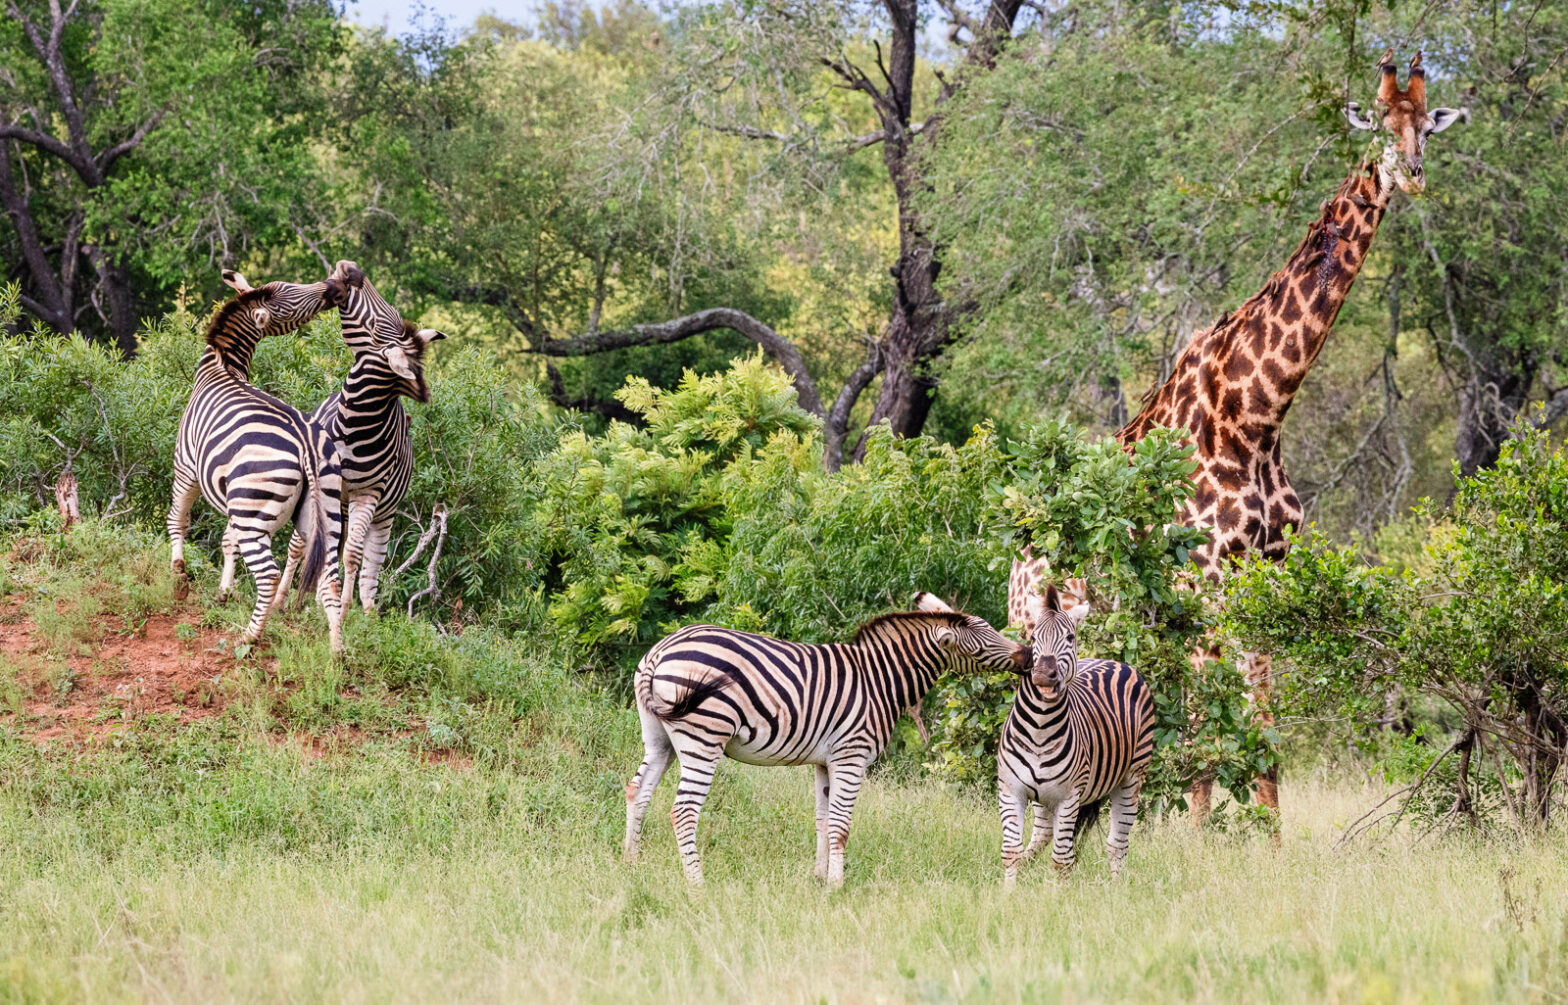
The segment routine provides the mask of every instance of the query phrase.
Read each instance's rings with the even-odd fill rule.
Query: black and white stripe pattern
[[[725,755],[751,764],[816,766],[817,877],[841,884],[852,811],[866,770],[885,746],[902,711],[920,702],[943,671],[1020,670],[1028,666],[1027,649],[1004,637],[982,619],[954,612],[928,594],[921,594],[919,611],[883,615],[861,627],[850,644],[806,645],[708,625],[689,626],[660,641],[639,663],[634,688],[642,724],[645,758],[627,788],[626,856],[633,862],[639,855],[642,818],[672,755],[680,762],[680,780],[671,814],[687,877],[695,884],[703,880],[697,846],[697,822],[718,762]]]
[[[253,290],[241,275],[225,270],[223,280],[241,294],[221,307],[207,330],[207,348],[197,366],[192,394],[179,426],[175,451],[173,501],[167,520],[175,575],[185,577],[183,550],[191,507],[199,493],[229,518],[223,538],[224,570],[220,589],[225,599],[232,588],[236,557],[242,557],[256,582],[256,603],[243,639],[252,643],[259,637],[275,603],[279,576],[271,546],[274,533],[291,519],[302,532],[306,589],[314,589],[327,615],[333,651],[342,650],[337,566],[328,558],[336,553],[341,483],[335,449],[327,432],[293,408],[247,382],[252,356],[260,338],[294,331],[341,298],[341,285],[330,281],[307,285],[273,282]]]
[[[1047,586],[1043,597],[1032,598],[1034,664],[1029,674],[1021,678],[1017,696],[1003,728],[998,751],[998,778],[1005,884],[1015,885],[1018,866],[1051,839],[1053,864],[1064,874],[1073,868],[1076,835],[1092,822],[1104,800],[1112,804],[1107,848],[1113,877],[1119,873],[1127,850],[1129,833],[1137,817],[1141,787],[1152,754],[1154,717],[1150,690],[1131,667],[1111,660],[1076,660],[1076,629],[1088,612],[1087,603],[1063,612],[1055,586]],[[1027,808],[1035,804],[1034,830],[1029,848],[1023,849],[1022,830]]]
[[[340,309],[343,339],[354,353],[354,362],[342,388],[320,404],[311,417],[329,431],[336,444],[343,474],[343,499],[346,527],[343,550],[344,608],[352,606],[356,578],[363,608],[375,611],[380,573],[388,547],[395,510],[410,485],[414,465],[409,419],[399,400],[405,396],[422,403],[429,401],[423,358],[429,343],[445,337],[441,332],[410,325],[386,302],[353,261],[339,261],[329,279],[342,285],[345,300]],[[287,584],[305,544],[297,533],[292,543],[283,581]]]

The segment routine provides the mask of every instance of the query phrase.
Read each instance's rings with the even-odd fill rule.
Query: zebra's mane
[[[858,627],[852,641],[855,645],[859,643],[874,629],[888,623],[921,620],[965,628],[967,615],[954,611],[908,611],[892,612],[877,616]]]
[[[206,344],[218,348],[224,347],[218,336],[224,331],[234,319],[234,315],[257,304],[266,300],[270,292],[266,285],[251,289],[222,304],[209,324],[205,336]]]

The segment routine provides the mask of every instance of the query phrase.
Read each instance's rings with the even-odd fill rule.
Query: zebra
[[[883,750],[902,710],[920,702],[943,671],[1025,670],[1029,664],[1027,648],[1001,635],[983,619],[956,612],[929,594],[917,595],[918,610],[885,614],[862,625],[849,644],[805,645],[710,625],[687,626],[658,642],[640,662],[633,682],[646,756],[627,787],[625,854],[630,863],[639,858],[642,819],[673,754],[680,761],[680,779],[671,815],[687,879],[697,886],[704,876],[697,846],[697,822],[721,755],[760,765],[815,765],[817,851],[814,874],[835,887],[843,882],[844,858],[853,807],[868,766]]]
[[[1005,887],[1013,888],[1020,863],[1031,857],[1051,838],[1053,863],[1064,876],[1072,870],[1076,835],[1092,823],[1105,799],[1112,804],[1107,848],[1113,878],[1120,873],[1138,810],[1140,791],[1152,753],[1154,717],[1150,689],[1130,666],[1110,660],[1077,660],[1075,631],[1088,614],[1089,606],[1080,602],[1065,610],[1056,586],[1030,597],[1033,666],[1020,680],[1017,695],[999,738],[998,788]],[[1033,836],[1027,850],[1022,847],[1023,818],[1030,802],[1035,804]]]
[[[423,357],[429,344],[446,337],[442,332],[409,324],[386,302],[353,261],[338,261],[329,279],[343,285],[345,300],[340,309],[344,342],[354,351],[354,361],[342,388],[317,407],[310,417],[333,436],[341,462],[346,523],[343,545],[344,610],[352,607],[356,577],[363,609],[375,613],[380,571],[388,548],[395,510],[410,485],[414,465],[409,417],[400,403],[401,396],[426,404],[431,396],[424,374]],[[286,592],[306,543],[297,531],[291,543],[281,589]]]
[[[179,423],[175,452],[172,503],[166,522],[172,545],[171,567],[178,583],[185,583],[184,541],[192,505],[200,494],[229,518],[223,537],[224,564],[219,596],[226,600],[233,587],[236,556],[242,556],[256,583],[256,604],[242,639],[249,645],[258,639],[273,608],[279,576],[270,545],[275,532],[291,518],[302,531],[305,589],[314,588],[327,617],[333,651],[342,651],[337,569],[327,558],[337,552],[341,480],[335,447],[326,432],[292,407],[247,382],[252,355],[260,338],[296,331],[319,312],[342,301],[343,285],[330,280],[308,285],[274,282],[253,288],[240,273],[224,269],[223,281],[241,295],[222,305],[207,328],[207,348],[197,364],[192,394]]]

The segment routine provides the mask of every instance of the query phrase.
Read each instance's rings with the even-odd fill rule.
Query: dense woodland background
[[[1101,612],[1087,649],[1132,661],[1162,689],[1160,799],[1207,772],[1240,794],[1279,738],[1250,724],[1234,673],[1189,674],[1185,652],[1216,623],[1171,588],[1191,541],[1172,529],[1133,546],[1124,530],[1157,524],[1188,491],[1179,449],[1162,439],[1133,460],[1104,440],[1163,377],[1188,337],[1260,287],[1366,148],[1340,114],[1346,99],[1371,105],[1378,53],[1424,51],[1431,104],[1469,108],[1471,120],[1431,139],[1424,197],[1397,194],[1348,303],[1285,424],[1284,460],[1317,531],[1284,568],[1252,570],[1229,587],[1227,633],[1289,658],[1281,706],[1289,729],[1400,732],[1391,778],[1426,779],[1433,754],[1452,757],[1431,816],[1545,818],[1568,730],[1568,606],[1555,556],[1568,552],[1564,459],[1545,434],[1568,410],[1568,11],[1547,1],[1160,3],[757,0],[660,6],[545,4],[523,23],[440,21],[401,37],[355,25],[331,2],[6,2],[0,28],[0,424],[0,520],[12,535],[48,524],[60,475],[74,474],[88,516],[157,529],[167,502],[172,437],[225,266],[258,281],[320,277],[337,258],[355,258],[405,314],[452,336],[434,353],[433,402],[413,409],[419,467],[392,550],[400,563],[439,503],[451,513],[450,536],[422,604],[439,624],[555,637],[563,662],[621,673],[669,626],[699,618],[806,639],[842,638],[862,619],[932,588],[1000,624],[1007,558],[1022,540],[1095,583]],[[951,775],[982,779],[1008,681],[959,682],[936,701],[935,761]],[[347,362],[330,316],[295,339],[269,341],[258,355],[255,382],[308,409],[337,386]],[[428,583],[416,567],[388,590],[399,608]],[[203,506],[196,540],[214,544],[220,525]]]

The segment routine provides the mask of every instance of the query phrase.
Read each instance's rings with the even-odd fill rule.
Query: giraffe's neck
[[[1361,267],[1389,202],[1392,184],[1387,163],[1367,160],[1351,172],[1314,222],[1286,265],[1236,311],[1225,315],[1211,328],[1196,335],[1181,355],[1170,378],[1149,398],[1141,412],[1116,435],[1126,444],[1139,439],[1154,425],[1185,427],[1201,435],[1201,427],[1216,419],[1255,429],[1276,429],[1323,345]]]

